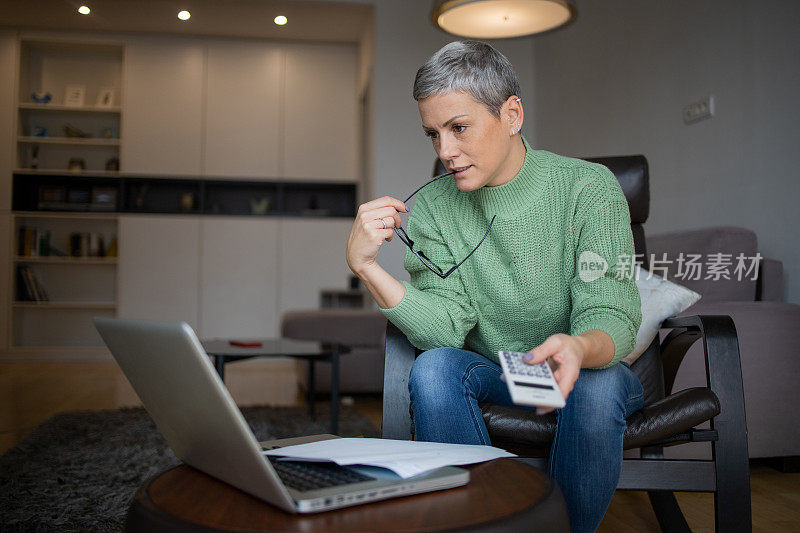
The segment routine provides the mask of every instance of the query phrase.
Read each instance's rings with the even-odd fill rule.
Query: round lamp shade
[[[546,31],[565,24],[573,18],[576,10],[565,0],[436,0],[431,16],[433,24],[449,33],[459,36],[484,39],[518,37]]]

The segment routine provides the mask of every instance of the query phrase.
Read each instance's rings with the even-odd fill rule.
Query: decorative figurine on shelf
[[[101,132],[100,137],[106,139],[111,139],[118,138],[118,136],[115,128],[109,127],[108,128],[104,128]]]
[[[302,214],[310,216],[326,216],[329,212],[329,210],[320,208],[320,204],[318,199],[316,195],[312,194],[309,199],[308,207],[302,211]]]
[[[68,165],[68,170],[72,172],[81,172],[86,170],[86,161],[82,158],[70,158]]]
[[[68,123],[63,126],[63,129],[66,137],[71,138],[87,138],[91,136],[80,129],[75,127]]]
[[[134,207],[137,209],[143,209],[145,199],[149,189],[149,184],[145,183],[137,187],[136,197],[134,201]]]
[[[43,94],[40,92],[32,92],[31,97],[34,103],[44,105],[50,103],[52,99],[52,95],[48,92]]]
[[[117,157],[113,157],[109,159],[108,159],[105,164],[105,170],[110,172],[114,172],[119,171],[120,165],[119,160]]]
[[[35,137],[46,137],[48,133],[48,131],[47,127],[39,125],[34,125],[31,129],[31,135]]]
[[[181,195],[180,204],[180,208],[182,212],[186,213],[195,211],[196,205],[196,195],[192,192],[186,192]]]
[[[30,168],[33,169],[38,169],[38,162],[39,146],[35,144],[32,148],[31,155]]]
[[[254,199],[250,199],[251,214],[255,215],[264,215],[268,211],[270,204],[270,197],[264,197],[258,200]]]

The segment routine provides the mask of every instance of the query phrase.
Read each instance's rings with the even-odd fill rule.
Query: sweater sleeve
[[[638,289],[633,278],[623,266],[619,256],[627,257],[629,262],[633,260],[634,248],[628,204],[616,178],[605,168],[603,179],[591,181],[579,194],[573,221],[573,236],[576,241],[575,258],[575,274],[570,283],[572,306],[570,321],[570,334],[574,336],[593,329],[603,330],[611,336],[615,349],[612,360],[601,368],[612,366],[629,354],[635,346],[636,336],[641,323],[641,303]]]
[[[443,280],[426,268],[418,257],[407,248],[405,258],[405,267],[410,275],[410,282],[402,282],[406,290],[404,297],[396,306],[386,309],[381,308],[382,313],[405,334],[413,345],[422,350],[444,347],[462,348],[467,334],[477,323],[477,314],[465,290],[459,268]],[[435,223],[430,209],[424,197],[420,196],[416,201],[409,218],[407,232],[414,245],[414,250],[421,251],[446,272],[456,261]]]

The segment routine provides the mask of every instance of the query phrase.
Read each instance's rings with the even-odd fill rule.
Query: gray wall
[[[785,300],[800,304],[800,241],[797,230],[800,180],[800,3],[792,0],[648,0],[579,1],[579,18],[572,26],[536,38],[534,45],[536,88],[534,107],[537,147],[571,156],[645,154],[651,165],[651,216],[645,227],[648,234],[706,226],[735,225],[755,230],[762,255],[784,261]],[[710,94],[715,96],[717,116],[688,126],[682,122],[682,106]]]

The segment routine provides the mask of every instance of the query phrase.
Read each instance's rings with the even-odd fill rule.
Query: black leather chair
[[[623,449],[640,449],[640,458],[624,459],[618,489],[646,490],[663,531],[690,531],[672,491],[714,492],[716,531],[751,531],[750,488],[744,401],[738,341],[734,324],[729,316],[697,316],[669,317],[660,327],[671,330],[662,342],[656,337],[647,350],[631,367],[642,383],[645,391],[644,408],[628,417]],[[539,468],[544,468],[546,452],[555,434],[556,415],[535,416],[527,410],[484,403],[481,408],[493,445],[512,451]],[[419,353],[395,325],[388,323],[386,338],[382,433],[384,438],[413,439],[407,382],[412,364]],[[645,270],[649,267],[643,225],[649,215],[649,178],[647,161],[643,155],[587,159],[605,165],[615,174],[628,201],[636,253],[643,254]],[[707,387],[672,391],[675,376],[683,358],[690,346],[700,338],[703,342],[707,373]],[[666,460],[663,456],[663,447],[705,441],[712,446],[712,460]],[[708,420],[709,429],[697,428]]]

